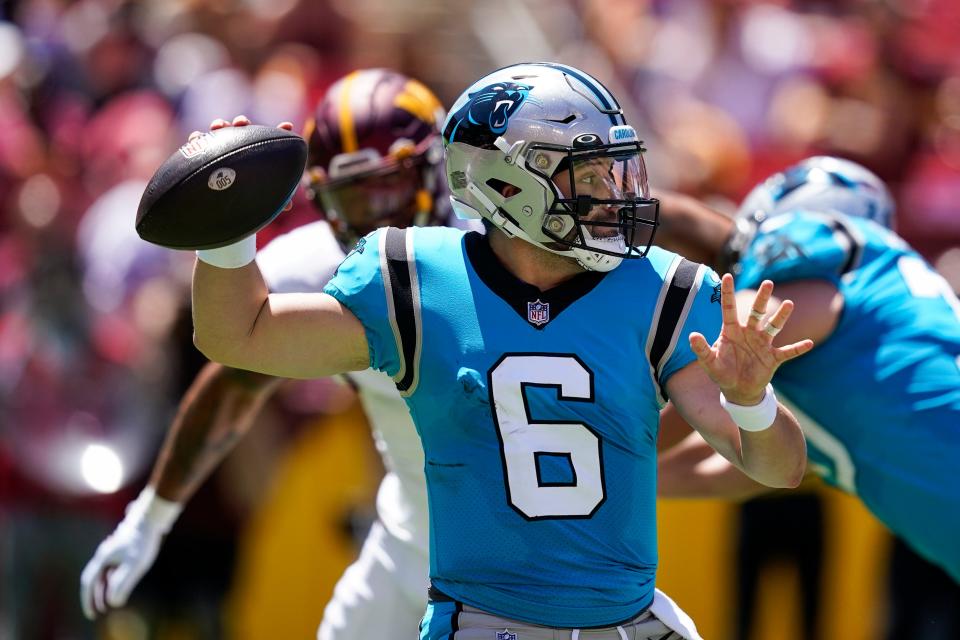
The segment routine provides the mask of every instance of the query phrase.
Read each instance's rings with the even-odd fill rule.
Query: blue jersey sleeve
[[[381,266],[380,241],[381,230],[375,230],[360,240],[357,245],[345,258],[330,281],[324,286],[324,292],[334,297],[357,317],[364,327],[369,349],[369,362],[371,367],[393,376],[399,369],[399,361],[394,333],[391,325]]]
[[[738,289],[755,288],[766,278],[778,283],[804,279],[819,279],[838,284],[843,274],[855,268],[863,249],[864,241],[859,228],[841,216],[798,212],[769,219],[759,227],[756,235],[741,259],[736,285]]]
[[[689,335],[693,332],[700,332],[711,344],[718,338],[722,324],[722,319],[720,303],[720,278],[711,268],[703,267],[698,279],[699,286],[685,315],[681,319],[681,325],[674,350],[661,370],[660,379],[661,385],[665,385],[670,376],[695,360],[696,356],[689,345]]]

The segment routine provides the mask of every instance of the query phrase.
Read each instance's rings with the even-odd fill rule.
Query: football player
[[[320,292],[346,253],[363,235],[380,226],[438,225],[451,217],[441,165],[442,151],[439,128],[444,115],[439,101],[423,84],[390,70],[357,70],[334,84],[319,103],[313,121],[307,125],[309,194],[327,220],[307,224],[275,239],[256,258],[271,292]],[[322,640],[407,637],[422,615],[426,597],[427,555],[427,502],[423,478],[423,454],[404,403],[387,377],[371,370],[349,374],[372,426],[387,471],[377,496],[378,517],[356,562],[347,569],[326,609],[318,635]],[[146,489],[130,506],[121,524],[99,547],[82,575],[82,603],[88,618],[123,604],[156,557],[161,542],[185,503],[236,442],[251,427],[260,408],[283,381],[279,378],[209,363],[184,397]]]
[[[797,312],[774,343],[789,342],[800,335],[812,337],[818,346],[807,355],[778,369],[774,384],[801,421],[808,444],[810,469],[831,485],[858,496],[876,516],[926,558],[942,567],[960,583],[960,495],[954,475],[960,456],[960,303],[947,282],[891,230],[895,205],[884,183],[865,168],[842,158],[813,157],[767,179],[748,195],[734,220],[685,197],[665,194],[657,243],[734,273],[746,299],[764,279],[777,283],[778,294],[797,301]],[[660,464],[660,494],[666,496],[747,495],[763,489],[713,454],[693,433],[687,441],[664,454]],[[677,429],[676,413],[664,417],[664,436]]]
[[[366,236],[342,263],[323,294],[271,294],[256,263],[253,238],[199,254],[193,280],[195,340],[205,355],[228,365],[290,377],[315,377],[370,367],[388,373],[406,401],[423,444],[430,511],[430,596],[419,637],[579,638],[581,632],[597,639],[699,637],[691,621],[654,587],[656,567],[655,498],[656,436],[660,405],[667,396],[716,449],[754,479],[771,486],[796,486],[806,463],[802,434],[793,416],[778,403],[768,382],[778,365],[811,349],[809,340],[774,348],[771,340],[785,325],[793,303],[783,302],[767,323],[737,321],[732,279],[650,245],[657,220],[657,201],[649,197],[641,144],[613,96],[598,81],[577,69],[552,63],[512,65],[482,78],[459,97],[443,127],[448,185],[458,214],[485,220],[488,236],[440,227],[382,228]],[[753,305],[765,310],[773,284],[761,285]]]

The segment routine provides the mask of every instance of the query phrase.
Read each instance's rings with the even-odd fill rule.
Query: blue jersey
[[[718,280],[711,270],[654,248],[644,260],[628,260],[610,273],[585,272],[545,292],[517,280],[496,259],[483,235],[436,227],[376,230],[345,260],[326,291],[347,306],[365,326],[372,366],[392,376],[408,404],[424,448],[431,524],[430,571],[433,586],[453,599],[503,617],[555,627],[599,627],[632,618],[652,602],[656,567],[656,445],[664,382],[695,359],[686,337],[692,330],[716,337],[720,327]]]
[[[762,225],[739,263],[738,288],[755,288],[764,278],[779,283],[808,279],[827,280],[843,295],[843,310],[833,334],[808,354],[782,366],[773,380],[777,389],[803,413],[811,465],[830,483],[857,495],[875,515],[929,559],[944,567],[960,582],[960,487],[955,470],[960,462],[960,304],[947,283],[897,236],[873,222],[839,216],[799,212],[772,218]]]

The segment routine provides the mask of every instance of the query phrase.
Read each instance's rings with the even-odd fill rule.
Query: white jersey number
[[[904,256],[899,259],[897,266],[906,285],[914,297],[921,298],[932,298],[941,297],[953,311],[959,321],[960,319],[960,301],[954,293],[949,282],[920,259],[913,256]]]
[[[897,266],[909,290],[914,297],[923,298],[932,298],[941,297],[953,311],[959,322],[960,320],[960,303],[949,282],[920,259],[912,256],[904,256],[899,259]],[[957,368],[960,368],[960,355],[956,359]]]
[[[600,437],[587,425],[579,422],[539,422],[531,418],[526,396],[526,387],[551,387],[557,390],[558,401],[594,402],[592,373],[575,355],[507,354],[490,370],[491,396],[500,441],[509,504],[528,519],[590,517],[606,498]],[[545,457],[554,457],[566,462],[573,473],[565,482],[550,482],[542,480],[540,470]]]

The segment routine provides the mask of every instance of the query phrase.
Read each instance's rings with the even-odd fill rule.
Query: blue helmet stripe
[[[554,63],[530,63],[537,65],[547,66],[561,71],[577,79],[592,91],[606,110],[620,110],[620,106],[612,95],[603,85],[587,76],[576,69],[562,64]],[[617,121],[617,114],[609,114],[612,125],[627,124],[621,113],[620,115],[620,122]]]

